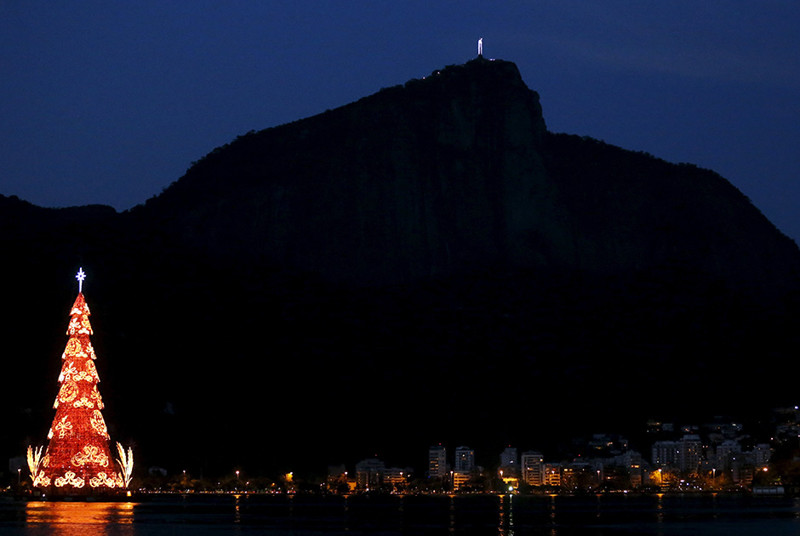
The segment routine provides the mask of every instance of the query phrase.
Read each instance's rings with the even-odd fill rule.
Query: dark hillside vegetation
[[[797,349],[799,251],[734,186],[712,171],[676,164],[586,138],[547,132],[536,93],[526,87],[512,62],[477,60],[442,70],[313,117],[245,135],[203,157],[163,193],[125,214],[105,207],[46,209],[0,196],[0,275],[7,284],[2,319],[8,383],[0,395],[7,418],[0,444],[7,456],[22,454],[28,443],[43,442],[50,423],[68,312],[77,288],[72,277],[80,265],[89,274],[84,291],[91,310],[106,416],[113,438],[135,442],[140,467],[154,465],[219,474],[239,465],[251,472],[314,469],[379,453],[390,463],[421,466],[428,443],[468,444],[477,450],[480,463],[491,467],[503,443],[552,450],[573,436],[611,430],[633,435],[648,416],[670,415],[694,421],[716,414],[756,413],[793,400],[796,382],[788,371]]]

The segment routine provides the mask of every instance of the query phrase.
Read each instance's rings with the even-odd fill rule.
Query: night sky
[[[516,62],[528,87],[539,92],[549,130],[584,135],[675,162],[688,162],[716,170],[741,190],[786,234],[800,240],[800,182],[800,2],[771,0],[584,1],[578,0],[471,1],[384,1],[380,0],[172,2],[140,0],[136,2],[0,0],[0,192],[50,207],[103,203],[123,210],[145,201],[179,178],[194,161],[238,135],[306,117],[476,56],[476,39],[484,37],[484,56]]]

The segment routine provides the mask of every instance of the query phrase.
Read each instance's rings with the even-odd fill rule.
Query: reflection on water
[[[25,511],[26,525],[26,534],[33,535],[45,534],[59,536],[87,536],[91,535],[124,536],[133,535],[133,503],[105,502],[46,502],[41,501],[27,503]]]
[[[234,506],[235,510],[234,519],[235,524],[241,524],[241,506],[240,501],[241,497],[240,493],[233,496],[235,500]]]
[[[556,501],[557,495],[553,494],[548,496],[547,517],[548,515],[549,534],[552,536],[556,536],[557,532]]]
[[[499,498],[499,504],[498,511],[499,515],[498,536],[514,536],[513,504],[513,495],[501,495]]]
[[[657,497],[656,512],[656,521],[660,528],[664,523],[664,504],[663,497],[664,497],[663,493],[659,493],[655,496]]]
[[[273,536],[407,536],[646,536],[684,536],[688,534],[704,536],[796,536],[800,535],[800,500],[788,497],[761,498],[744,495],[708,495],[686,496],[652,495],[552,496],[499,495],[413,496],[251,496],[243,494],[236,496],[154,496],[136,503],[48,502],[0,503],[0,536],[218,536],[249,534],[269,534]]]

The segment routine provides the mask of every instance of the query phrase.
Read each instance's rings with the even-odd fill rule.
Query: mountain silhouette
[[[135,441],[143,463],[217,474],[242,466],[253,472],[302,467],[314,469],[379,453],[390,463],[422,466],[428,444],[441,441],[475,446],[480,463],[491,466],[503,443],[554,451],[572,436],[615,428],[633,434],[648,415],[697,420],[716,413],[753,414],[790,399],[792,385],[784,369],[798,343],[793,323],[798,311],[800,252],[741,192],[713,171],[676,164],[589,138],[547,131],[537,94],[525,85],[514,63],[477,58],[312,117],[239,137],[198,160],[180,179],[142,205],[120,215],[108,207],[40,208],[15,198],[0,197],[0,240],[7,259],[0,272],[10,283],[3,315],[9,377],[17,379],[2,396],[10,417],[2,439],[9,456],[46,435],[65,336],[66,313],[75,292],[67,277],[82,265],[89,275],[84,288],[90,309],[111,437]],[[763,367],[763,377],[751,373],[755,362]]]

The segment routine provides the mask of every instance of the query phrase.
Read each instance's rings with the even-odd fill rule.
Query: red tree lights
[[[28,463],[34,487],[41,488],[57,494],[80,494],[103,493],[126,488],[129,482],[133,463],[131,448],[126,451],[117,443],[119,458],[115,460],[111,452],[109,435],[102,413],[104,406],[98,387],[99,377],[94,363],[96,356],[90,340],[92,330],[89,320],[90,312],[82,293],[82,285],[85,275],[82,269],[78,273],[79,293],[72,307],[67,332],[69,339],[62,357],[63,362],[59,380],[60,388],[54,404],[56,412],[48,436],[49,443],[43,455],[41,447],[28,449]]]

